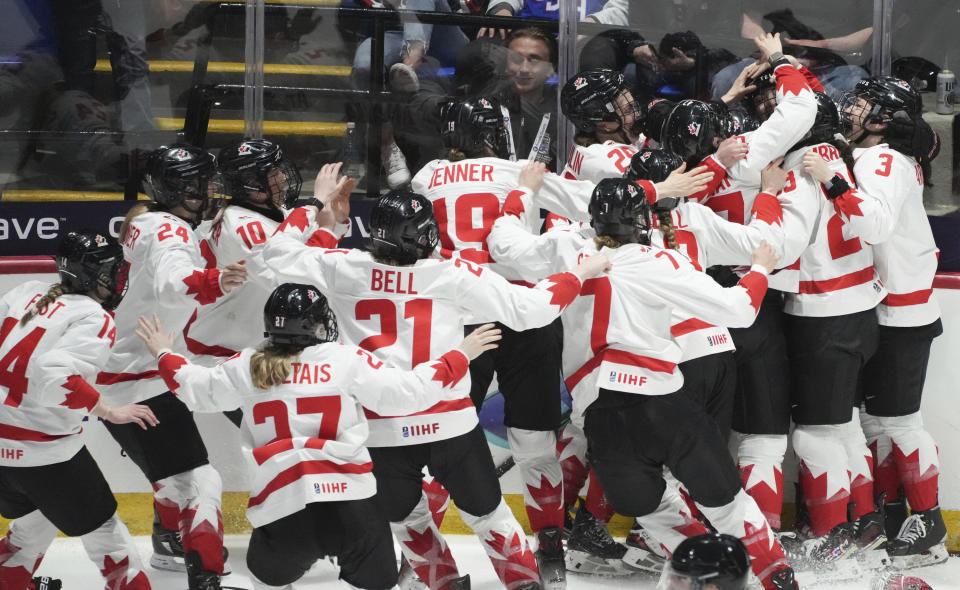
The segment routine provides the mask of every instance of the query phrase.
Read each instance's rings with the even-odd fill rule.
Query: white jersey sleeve
[[[326,294],[334,288],[336,265],[340,258],[325,256],[325,248],[335,245],[338,241],[334,234],[325,229],[316,227],[316,216],[313,210],[308,208],[296,208],[280,226],[274,235],[268,239],[263,251],[264,262],[274,270],[276,280],[280,283],[290,282],[311,284]]]
[[[532,192],[522,187],[509,194],[500,216],[494,224],[488,239],[488,244],[494,258],[517,271],[525,280],[534,282],[551,274],[566,270],[567,261],[575,258],[574,254],[581,250],[586,239],[580,233],[575,225],[554,229],[539,235],[532,234],[523,224],[521,214],[534,207]]]
[[[917,181],[916,163],[882,145],[877,148],[860,151],[854,169],[857,185],[834,201],[844,220],[844,237],[857,237],[871,244],[882,243],[891,237],[900,218],[901,211],[908,198],[913,194]]]
[[[633,155],[637,153],[637,149],[632,146],[610,141],[586,146],[574,145],[570,152],[567,163],[559,176],[565,179],[588,181],[596,184],[603,178],[621,177],[629,167]]]
[[[764,240],[776,249],[783,244],[783,211],[778,198],[768,193],[760,193],[754,201],[750,222],[746,225],[729,222],[720,217],[707,207],[691,201],[680,204],[672,213],[675,230],[689,228],[696,237],[695,242],[701,249],[696,258],[703,268],[715,265],[748,265],[751,254]]]
[[[739,178],[748,177],[755,177],[758,185],[760,171],[772,161],[783,155],[809,131],[815,119],[817,108],[816,99],[803,74],[791,65],[784,64],[775,69],[776,83],[777,105],[770,117],[755,131],[747,134],[749,149],[746,158],[735,163],[729,170],[731,176]]]

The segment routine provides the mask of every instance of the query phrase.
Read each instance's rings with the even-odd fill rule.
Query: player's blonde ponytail
[[[595,244],[598,250],[606,247],[611,249],[615,249],[621,246],[623,244],[612,236],[608,235],[599,235],[594,238]]]
[[[659,210],[656,212],[659,224],[659,229],[663,237],[664,243],[670,249],[677,249],[677,244],[675,234],[675,229],[672,223],[672,218],[670,210]]]
[[[279,385],[289,377],[292,371],[292,363],[299,358],[302,348],[283,346],[267,343],[255,352],[251,358],[250,364],[251,378],[255,387],[265,390]]]
[[[137,203],[128,211],[120,228],[119,233],[118,240],[121,244],[125,243],[130,225],[135,218],[151,210],[147,203]]]
[[[62,295],[70,292],[69,288],[65,285],[58,283],[51,286],[46,294],[34,303],[20,321],[21,326],[25,325],[40,312],[45,310],[49,305]]]

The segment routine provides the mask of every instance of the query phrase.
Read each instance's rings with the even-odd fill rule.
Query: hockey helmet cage
[[[455,100],[442,105],[440,114],[442,139],[446,147],[460,150],[470,157],[481,157],[484,153],[484,148],[489,148],[497,158],[509,158],[509,142],[500,102],[493,98],[478,97],[478,98]]]
[[[690,590],[702,590],[706,588],[721,590],[746,590],[750,571],[750,557],[742,541],[731,535],[715,533],[709,533],[687,538],[678,545],[664,569],[658,589],[669,590],[679,588]]]
[[[773,70],[766,70],[760,74],[747,80],[747,86],[752,85],[756,88],[744,97],[743,102],[751,115],[755,117],[758,121],[762,121],[766,120],[775,108],[777,103],[776,94],[776,78]]]
[[[274,344],[302,348],[325,342],[337,341],[338,331],[336,317],[324,295],[311,285],[287,283],[279,286],[271,293],[264,307],[264,335]]]
[[[121,245],[109,235],[92,230],[70,231],[60,242],[56,256],[56,261],[60,282],[73,293],[87,294],[93,291],[99,286],[108,294],[104,297],[102,292],[96,294],[102,298],[101,304],[104,309],[110,311],[118,306],[126,292],[129,265],[125,262]]]
[[[203,149],[187,144],[175,144],[158,148],[151,153],[146,163],[145,182],[148,195],[163,208],[168,209],[181,205],[196,216],[193,222],[198,223],[209,202],[219,191],[215,158]],[[188,206],[185,201],[194,199],[201,201],[200,206]]]
[[[265,193],[268,197],[266,202],[277,208],[292,208],[293,204],[299,196],[303,180],[297,168],[284,154],[279,145],[268,140],[248,138],[232,142],[220,150],[218,162],[225,192],[230,195],[233,201],[248,201],[250,193]]]
[[[697,165],[705,158],[715,152],[720,141],[725,138],[724,126],[714,107],[702,101],[689,99],[678,102],[663,125],[662,142],[665,149],[678,155],[691,167]]]
[[[644,244],[650,244],[649,234],[651,226],[652,212],[643,189],[631,181],[620,178],[605,178],[598,183],[593,191],[588,208],[591,225],[598,235],[607,235],[617,238],[626,239]]]
[[[622,73],[608,69],[594,69],[580,72],[573,77],[562,87],[560,100],[562,112],[580,132],[590,134],[597,132],[597,124],[603,122],[616,122],[620,124],[619,130],[623,130],[624,121],[632,121],[629,133],[636,135],[641,132],[642,116],[639,108],[626,87]],[[621,93],[627,93],[625,104],[617,100]]]
[[[439,231],[431,201],[422,195],[406,190],[393,190],[380,198],[373,208],[370,219],[370,232],[372,244],[372,251],[375,256],[394,260],[401,264],[411,264],[420,259],[430,256],[439,242]]]
[[[630,181],[645,180],[655,183],[662,182],[675,170],[683,164],[683,160],[677,155],[660,148],[641,148],[631,159],[630,165],[624,174],[624,178]]]
[[[879,76],[859,80],[852,93],[846,94],[839,103],[844,133],[850,133],[856,124],[864,133],[869,133],[866,129],[866,124],[881,124],[890,123],[899,112],[901,118],[918,118],[922,110],[922,102],[919,94],[907,81],[891,76]]]

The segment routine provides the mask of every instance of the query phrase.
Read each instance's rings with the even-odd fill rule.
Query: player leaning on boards
[[[359,347],[338,343],[338,322],[325,297],[310,285],[284,284],[272,292],[262,312],[267,341],[257,348],[246,348],[217,367],[201,367],[172,352],[173,334],[166,334],[158,319],[140,318],[138,334],[158,360],[161,376],[188,406],[199,411],[243,410],[241,434],[251,480],[251,495],[246,515],[255,528],[249,540],[247,559],[256,590],[289,589],[320,557],[336,555],[341,577],[351,588],[374,590],[395,587],[397,580],[396,561],[388,522],[374,496],[377,488],[367,447],[368,425],[365,411],[387,414],[407,414],[465,397],[466,389],[454,387],[467,376],[468,362],[499,341],[499,333],[490,323],[461,341],[457,347],[408,371],[384,364]]]
[[[157,373],[154,361],[134,333],[140,314],[157,312],[167,328],[181,331],[196,305],[209,305],[246,280],[247,272],[242,263],[227,264],[222,270],[206,267],[194,229],[207,212],[216,186],[215,158],[198,147],[181,144],[157,149],[150,156],[146,172],[146,188],[153,201],[133,206],[121,228],[120,239],[129,268],[129,292],[115,313],[118,341],[96,380],[104,396],[115,403],[141,401],[155,412],[161,425],[146,432],[129,425],[106,425],[108,430],[153,485],[155,507],[165,529],[180,530],[190,590],[218,589],[224,568],[221,504],[222,483],[218,472],[209,464],[206,448],[189,409],[171,393]],[[176,552],[156,546],[150,563],[170,568]]]
[[[0,515],[12,520],[7,534],[0,542],[0,588],[7,590],[28,590],[33,574],[59,530],[70,536],[80,536],[87,554],[106,579],[106,590],[147,590],[151,588],[137,550],[123,522],[116,516],[117,503],[104,477],[81,438],[82,421],[89,414],[115,424],[131,423],[142,429],[158,424],[153,412],[145,405],[110,406],[90,384],[116,341],[116,328],[110,313],[120,302],[126,290],[126,272],[121,246],[112,238],[96,231],[69,232],[59,244],[56,259],[60,282],[52,286],[33,280],[8,291],[0,301],[0,364],[8,368],[0,380],[0,393],[4,398],[0,411],[0,436],[4,447],[0,453]],[[68,494],[57,482],[66,482],[70,489]]]

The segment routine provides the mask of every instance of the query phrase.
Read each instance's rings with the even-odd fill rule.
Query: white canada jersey
[[[49,289],[50,284],[31,280],[8,291],[0,301],[0,393],[4,401],[0,407],[0,465],[18,467],[48,465],[68,461],[83,447],[81,421],[99,401],[99,393],[91,386],[99,368],[108,356],[116,338],[116,329],[112,318],[99,304],[86,295],[66,294],[59,297],[23,326],[19,321]]]
[[[323,343],[303,350],[284,383],[268,390],[257,389],[251,380],[250,361],[255,349],[246,349],[213,369],[191,364],[182,356],[168,353],[160,358],[159,370],[172,391],[192,409],[205,412],[242,408],[241,439],[251,484],[247,516],[255,528],[302,510],[310,502],[355,500],[374,496],[376,489],[370,456],[365,445],[369,431],[363,408],[386,414],[408,414],[431,406],[442,400],[454,401],[462,397],[455,385],[468,378],[468,359],[460,350],[452,350],[410,372],[388,366],[357,347],[335,343]]]
[[[215,268],[207,269],[201,253],[199,240],[189,224],[175,215],[162,212],[148,212],[133,218],[123,245],[124,256],[129,266],[128,291],[114,314],[118,335],[113,351],[97,378],[97,385],[112,405],[121,405],[149,399],[165,392],[167,388],[157,373],[154,359],[135,332],[140,316],[151,317],[157,313],[165,329],[179,332],[187,322],[197,305],[209,305],[224,295],[219,285],[220,271]]]
[[[414,367],[457,345],[464,337],[464,325],[498,321],[517,331],[544,326],[555,320],[580,290],[580,280],[572,273],[557,274],[544,280],[533,289],[515,285],[480,265],[456,257],[452,259],[422,259],[413,265],[400,267],[377,263],[365,250],[309,248],[303,244],[316,232],[313,210],[301,208],[293,211],[264,248],[264,261],[275,269],[279,281],[311,284],[324,293],[337,317],[341,340],[374,353],[379,358],[404,369]],[[461,401],[441,404],[412,416],[381,415],[373,409],[366,414],[372,426],[368,447],[399,446],[447,439],[470,431],[477,423],[475,408],[468,398],[471,383],[466,378],[457,385],[464,397]],[[334,244],[336,239],[325,230],[316,230],[328,234]]]
[[[827,198],[822,185],[803,172],[802,161],[808,148],[792,151],[784,161],[783,168],[791,172],[792,186],[784,188],[784,193],[797,192],[798,199],[815,199],[819,204],[819,217],[809,244],[800,257],[798,289],[786,295],[784,311],[792,315],[811,317],[825,317],[846,315],[875,308],[887,293],[874,268],[872,247],[856,237],[846,238],[843,231],[844,220],[836,202]],[[839,152],[829,144],[823,143],[809,147],[821,155],[836,174],[840,174],[854,187],[850,174]]]
[[[813,124],[817,109],[816,99],[803,74],[791,65],[781,65],[775,70],[777,105],[770,117],[756,130],[737,137],[749,145],[747,156],[730,167],[727,177],[715,193],[704,198],[701,202],[729,221],[743,224],[750,218],[753,202],[760,190],[761,171],[804,137]],[[781,270],[770,277],[770,287],[783,291],[796,292],[799,278],[795,264],[809,242],[818,211],[818,203],[799,201],[786,188],[780,197],[784,213],[782,242],[769,244],[781,255]],[[788,187],[793,181],[788,178]]]
[[[210,366],[246,347],[253,347],[263,339],[262,313],[266,300],[277,285],[272,271],[262,263],[261,251],[268,237],[275,232],[281,221],[262,214],[253,208],[231,205],[224,210],[222,221],[205,237],[201,248],[208,249],[212,257],[206,264],[214,267],[244,261],[249,273],[249,280],[209,305],[199,306],[184,328],[183,336],[190,361]]]
[[[628,170],[633,156],[638,150],[633,146],[611,141],[607,141],[587,146],[574,145],[571,149],[566,165],[560,174],[563,178],[589,181],[595,184],[605,178],[619,178]]]
[[[844,221],[843,232],[845,238],[857,237],[872,245],[876,270],[888,293],[877,308],[880,325],[902,327],[928,325],[940,317],[940,309],[932,294],[932,286],[938,263],[938,251],[923,204],[923,171],[915,160],[889,148],[885,143],[870,148],[854,150],[856,161],[854,171],[859,187],[837,198],[837,204]]]
[[[767,287],[766,276],[761,267],[755,267],[734,287],[725,290],[679,253],[654,246],[628,244],[612,250],[602,250],[611,260],[612,270],[606,275],[584,281],[579,297],[564,311],[563,371],[567,387],[572,394],[574,418],[580,420],[584,411],[596,398],[599,387],[646,395],[663,395],[679,390],[684,379],[675,366],[682,360],[682,351],[670,332],[676,313],[715,325],[743,328],[752,324]],[[575,230],[552,231],[540,236],[529,233],[515,215],[504,214],[497,222],[490,238],[492,247],[521,267],[528,259],[553,266],[552,271],[567,268],[598,252],[592,238]]]
[[[524,160],[514,162],[492,157],[458,161],[434,160],[423,167],[412,179],[412,190],[432,201],[439,228],[441,257],[450,258],[455,250],[462,259],[489,266],[493,270],[509,279],[519,279],[491,257],[486,242],[487,234],[498,216],[506,195],[518,185],[519,174],[528,161]],[[538,200],[545,209],[563,215],[568,208],[561,203],[572,199],[576,202],[588,203],[595,183],[566,179],[552,173],[546,173]],[[523,221],[533,231],[538,231],[541,225],[539,211],[528,211]]]

